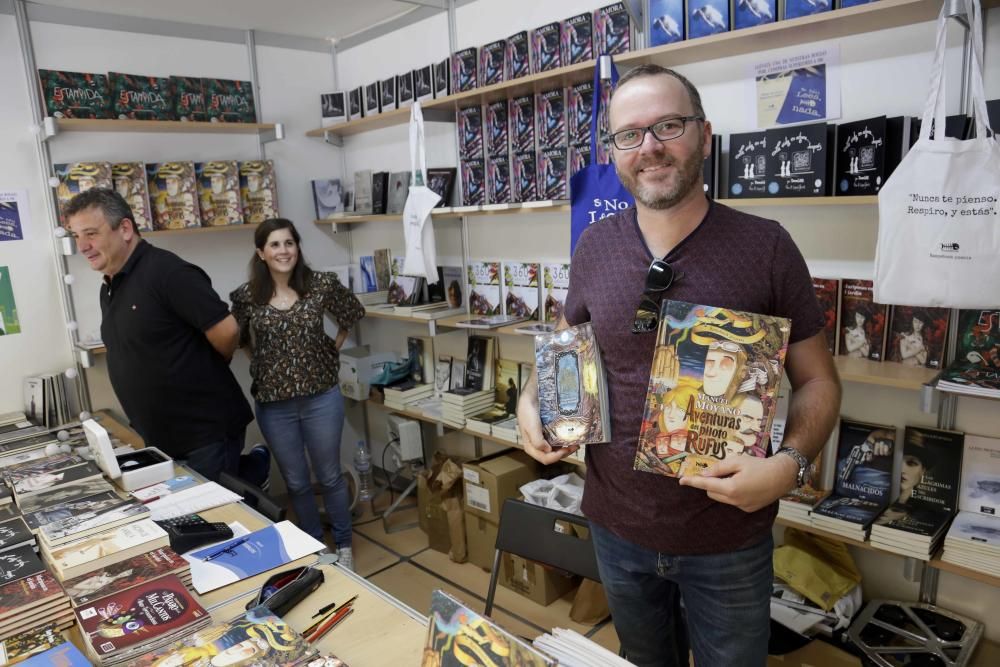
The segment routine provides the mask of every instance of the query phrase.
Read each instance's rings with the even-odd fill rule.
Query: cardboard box
[[[860,659],[824,641],[814,640],[800,649],[781,656],[768,656],[767,667],[862,667]]]
[[[340,350],[340,359],[339,382],[343,395],[354,400],[362,401],[368,398],[371,380],[381,372],[384,364],[398,362],[398,355],[392,352],[382,352],[372,353],[367,345]]]
[[[499,525],[467,511],[464,514],[468,561],[487,571],[492,570]]]
[[[538,563],[510,553],[503,553],[501,560],[501,572],[499,578],[500,584],[524,596],[541,605],[546,606],[560,598],[578,585],[580,578],[557,571]]]
[[[463,470],[465,499],[465,511],[499,525],[502,506],[505,499],[518,497],[520,486],[539,477],[539,467],[536,461],[521,450],[507,450],[506,451],[463,464]]]
[[[436,452],[430,469],[422,472],[417,479],[417,490],[419,526],[427,534],[430,548],[448,554],[454,562],[465,562],[467,558],[466,553],[464,519],[462,496],[462,474],[460,465],[440,452]]]

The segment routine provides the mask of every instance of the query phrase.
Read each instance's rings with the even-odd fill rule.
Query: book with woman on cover
[[[766,457],[768,436],[776,406],[791,325],[788,319],[710,306],[667,300],[662,304],[652,367],[634,469],[674,477],[695,473],[726,457],[744,454]]]

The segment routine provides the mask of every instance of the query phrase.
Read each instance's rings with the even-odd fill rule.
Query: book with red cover
[[[170,575],[122,592],[104,597],[76,610],[82,633],[89,641],[96,656],[106,656],[175,632],[197,622],[208,614],[176,576]]]
[[[946,308],[893,305],[889,334],[887,340],[887,360],[901,363],[905,365],[940,369],[942,365],[950,317],[950,310]]]
[[[39,606],[53,602],[63,596],[63,590],[53,575],[47,570],[15,581],[9,582],[0,586],[0,619],[16,614],[20,614]]]
[[[816,297],[824,314],[824,331],[830,355],[835,355],[838,335],[838,315],[839,311],[838,304],[840,289],[840,283],[839,279],[813,277],[812,281]]]
[[[189,563],[168,547],[162,547],[87,573],[64,582],[64,588],[75,606],[86,605],[94,600],[124,591],[171,574],[182,576],[189,568]]]
[[[839,346],[839,355],[878,361],[883,361],[888,317],[888,306],[874,302],[872,280],[844,279],[842,283],[841,314]]]

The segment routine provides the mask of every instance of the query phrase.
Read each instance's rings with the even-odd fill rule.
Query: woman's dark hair
[[[302,298],[306,297],[311,283],[313,272],[306,262],[302,252],[300,236],[291,220],[280,218],[273,218],[264,221],[255,229],[254,243],[257,250],[263,250],[271,233],[278,230],[288,229],[298,247],[298,258],[289,280],[289,286]],[[275,286],[267,264],[254,252],[249,267],[249,286],[253,302],[258,305],[266,305],[275,294]]]

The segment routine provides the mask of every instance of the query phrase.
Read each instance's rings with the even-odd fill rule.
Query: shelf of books
[[[275,131],[279,124],[271,123],[227,123],[184,121],[170,121],[114,119],[62,118],[53,118],[58,132],[129,132],[152,133],[202,133],[225,134],[254,134]]]
[[[940,0],[881,0],[879,2],[807,16],[626,53],[615,57],[618,66],[631,67],[645,63],[655,63],[670,67],[831,39],[934,20],[940,9]],[[548,88],[572,85],[592,79],[594,63],[590,61],[422,102],[423,109],[456,110],[460,108],[538,92]],[[327,135],[347,136],[407,123],[411,114],[407,107],[326,127],[309,130],[306,135],[312,137],[323,137]],[[984,8],[997,4],[994,0],[983,2]]]
[[[254,229],[259,225],[248,223],[246,224],[239,224],[212,226],[187,227],[178,229],[165,229],[141,232],[145,236],[154,236],[159,237],[163,236],[193,234],[230,232]]]
[[[788,520],[782,517],[777,517],[774,524],[789,528],[793,528],[837,542],[862,549],[884,553],[892,553],[881,549],[867,541],[863,541],[856,540],[831,532],[822,530],[813,526],[794,521]]]
[[[936,376],[939,371],[935,369],[907,366],[903,364],[894,362],[881,362],[864,359],[853,358],[841,355],[833,358],[842,381],[856,383],[876,385],[907,390],[919,390]]]

